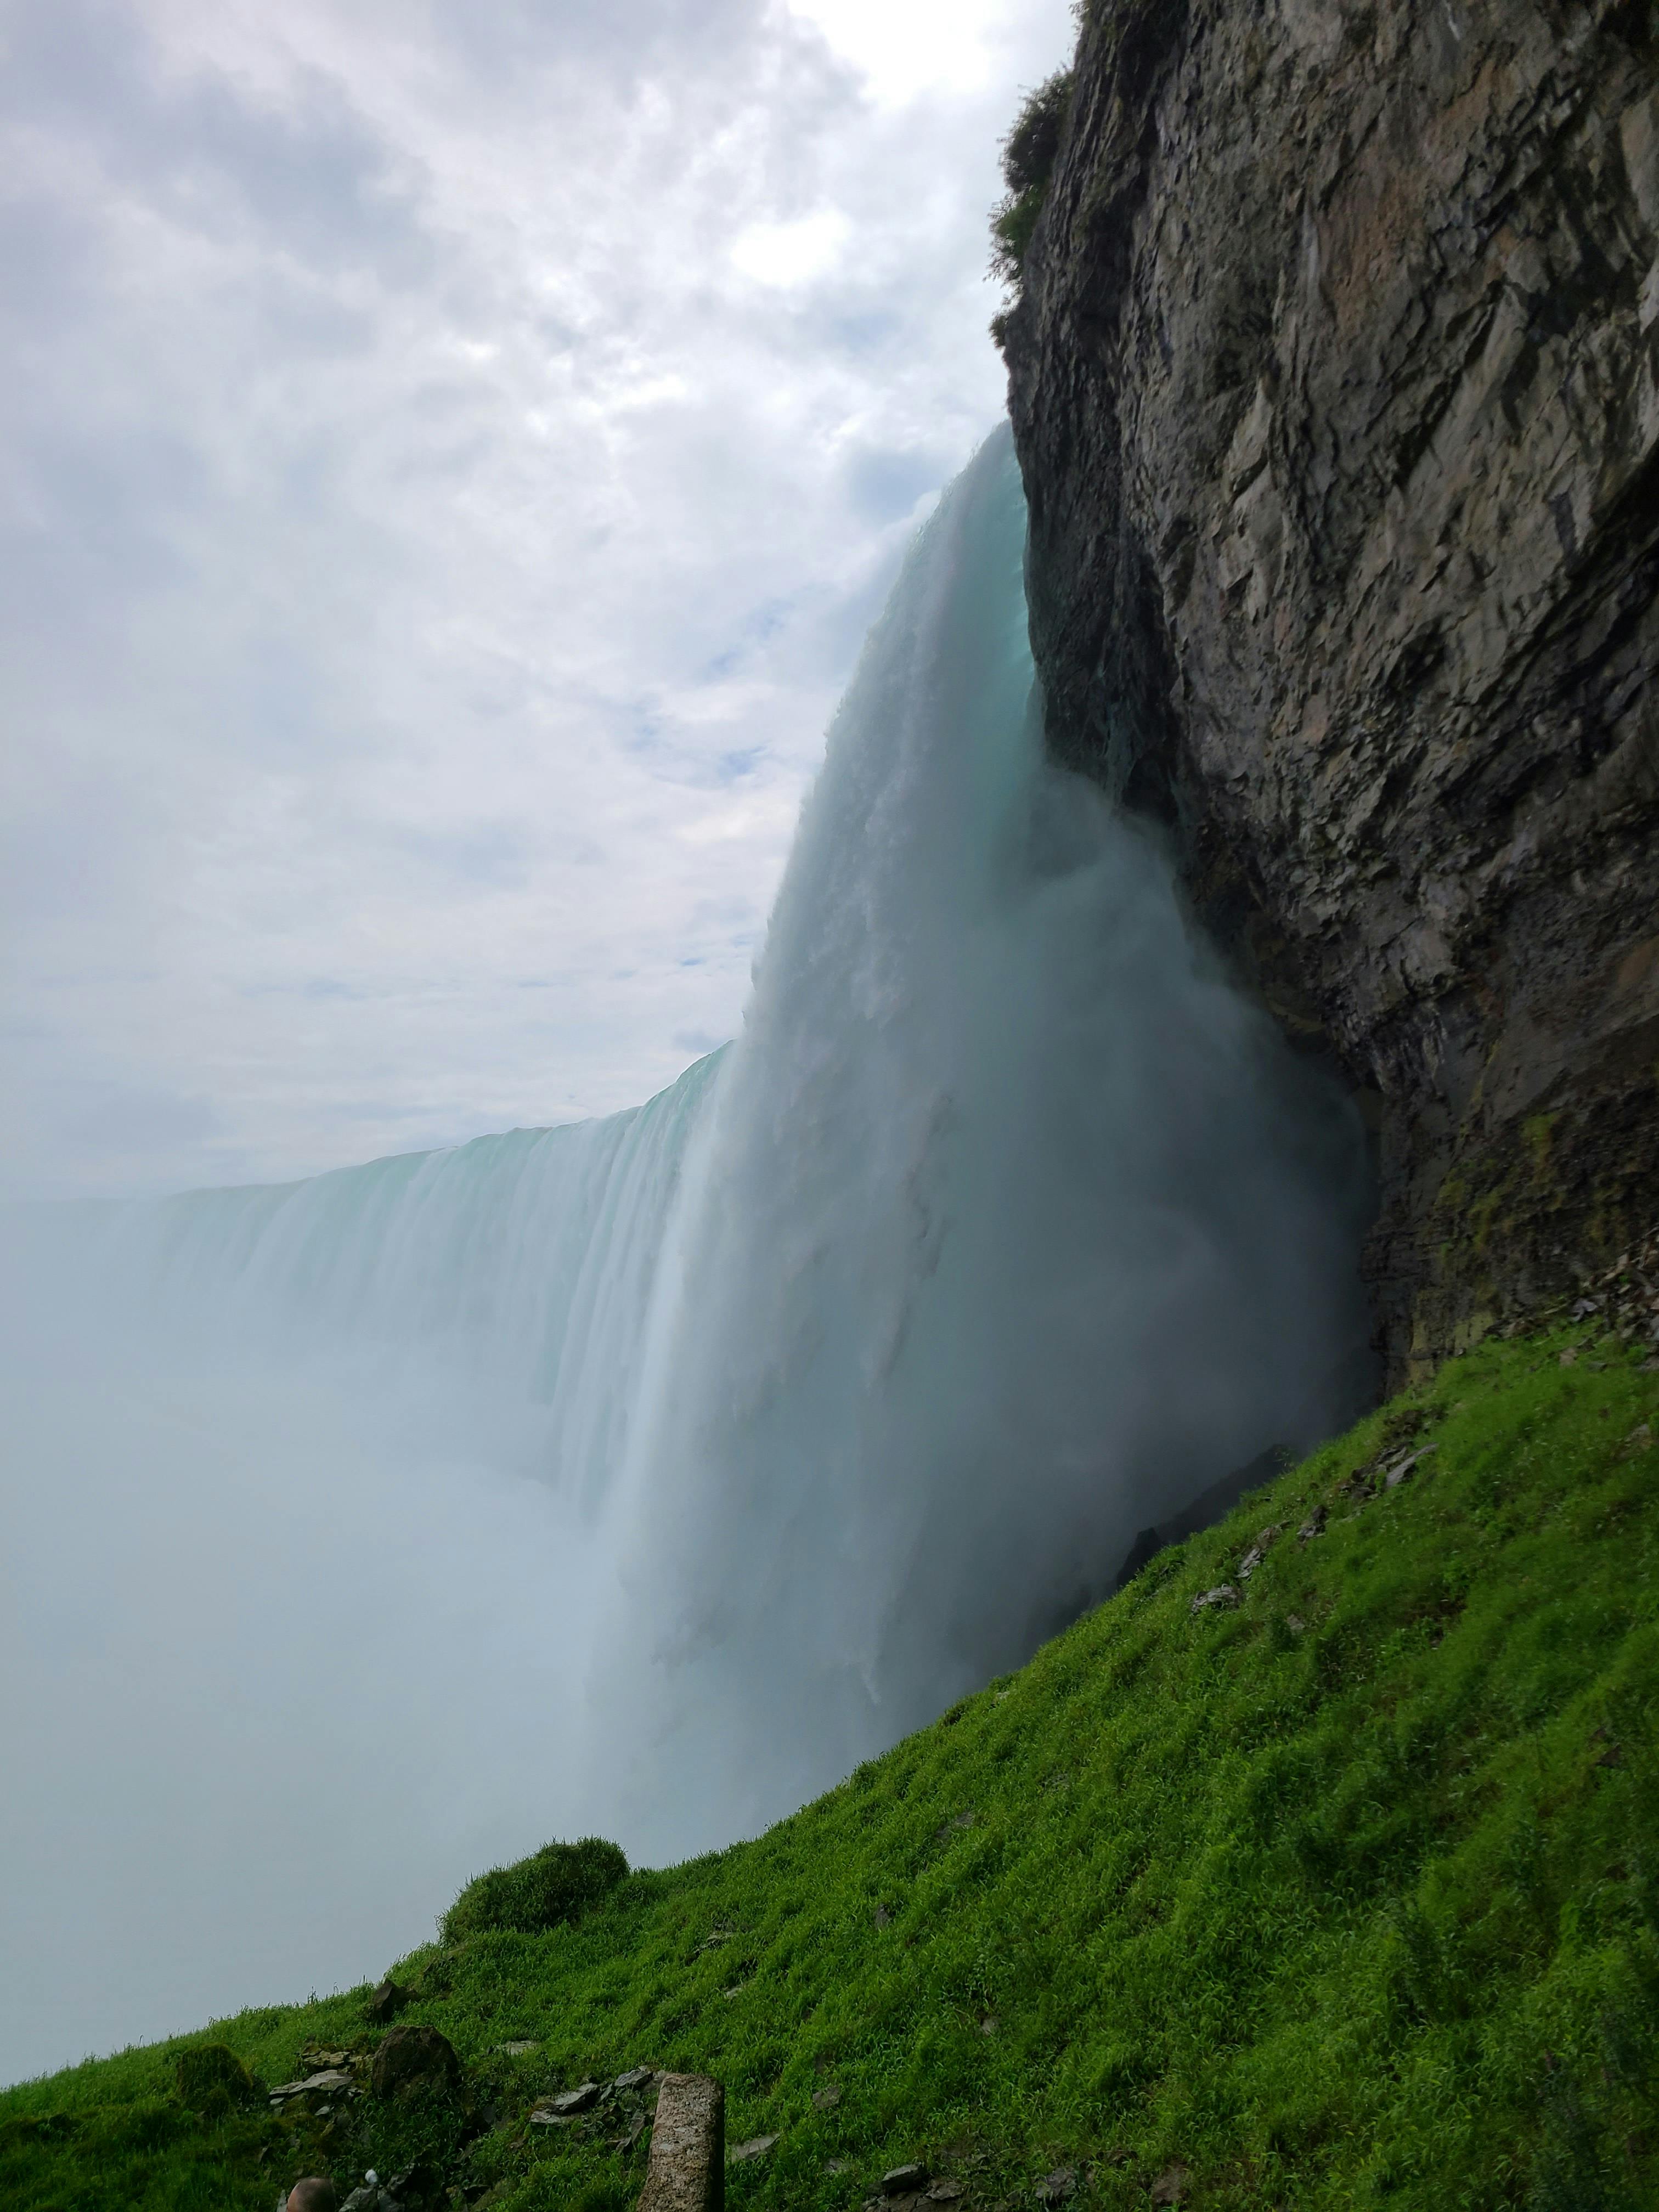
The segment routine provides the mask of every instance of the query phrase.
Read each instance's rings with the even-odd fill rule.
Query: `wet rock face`
[[[1381,1121],[1383,1207],[1369,1255],[1392,1373],[1436,1358],[1508,1314],[1559,1297],[1659,1217],[1658,720],[1650,678],[1659,648],[1659,73],[1650,9],[1517,0],[1096,0],[1079,50],[1076,96],[1007,333],[1012,410],[1030,504],[1032,628],[1057,750],[1169,825],[1198,910],[1287,1027],[1334,1050]]]

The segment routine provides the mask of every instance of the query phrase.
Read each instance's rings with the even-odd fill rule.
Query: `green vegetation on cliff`
[[[577,1922],[532,1935],[496,1928],[414,1954],[394,1971],[416,1991],[403,2017],[441,2028],[467,2063],[465,2095],[422,2106],[355,2099],[343,2118],[273,2118],[222,2060],[179,2075],[181,2052],[222,2044],[266,2085],[294,2076],[307,2046],[367,2055],[379,2039],[361,1990],[308,2006],[249,2013],[197,2036],[84,2066],[0,2096],[0,2197],[11,2211],[271,2206],[279,2185],[324,2163],[344,2180],[423,2150],[452,2200],[510,2208],[629,2205],[644,2148],[619,2149],[614,2107],[561,2128],[525,2124],[548,2091],[642,2065],[712,2071],[728,2085],[727,2142],[776,2135],[770,2151],[728,2169],[733,2206],[856,2207],[889,2166],[918,2157],[961,2185],[960,2205],[1033,2204],[1042,2176],[1073,2168],[1078,2205],[1223,2207],[1519,2206],[1585,2212],[1659,2204],[1659,1767],[1653,1730],[1659,1674],[1659,1378],[1634,1351],[1580,1330],[1480,1347],[1249,1500],[1226,1523],[1169,1553],[1032,1661],[757,1840],[669,1871],[631,1874]]]
[[[1058,155],[1074,88],[1073,72],[1066,69],[1055,73],[1030,93],[1002,145],[1001,160],[1006,194],[991,216],[992,273],[1017,290],[1021,282],[1025,256]]]

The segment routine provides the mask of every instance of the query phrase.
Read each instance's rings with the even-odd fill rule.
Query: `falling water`
[[[1107,1589],[1136,1531],[1270,1446],[1305,1447],[1349,1414],[1367,1384],[1356,1257],[1368,1182],[1353,1110],[1230,986],[1188,925],[1158,843],[1043,755],[1024,622],[1022,494],[1005,431],[942,498],[867,643],[802,818],[740,1039],[636,1112],[263,1188],[14,1218],[2,1389],[20,1457],[17,1648],[29,1725],[0,1751],[30,1790],[32,1842],[21,1845],[26,1990],[84,1949],[88,1991],[125,1957],[133,2004],[83,2008],[87,2041],[183,2025],[215,2005],[380,1968],[482,1860],[597,1826],[661,1859],[751,1831],[1011,1662]],[[168,1982],[159,1961],[223,1866],[197,1830],[231,1822],[239,1898],[263,1881],[271,1940],[260,1949],[227,1908],[211,1971]],[[110,1701],[131,1796],[101,1787],[99,1729],[52,1737],[63,1643],[76,1646],[74,1702]],[[53,1836],[94,1802],[108,1912],[57,1896]],[[57,2060],[55,2015],[41,1996],[31,2048]],[[147,1930],[125,1908],[148,1882]]]

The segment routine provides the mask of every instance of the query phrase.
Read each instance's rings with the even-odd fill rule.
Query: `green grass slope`
[[[361,1990],[309,2006],[248,2013],[194,2037],[88,2064],[0,2096],[0,2197],[9,2211],[272,2206],[278,2186],[320,2163],[349,2181],[424,2150],[458,2206],[623,2208],[638,2191],[644,2145],[618,2149],[614,2115],[556,2131],[524,2125],[538,2094],[639,2064],[711,2071],[727,2084],[727,2142],[775,2133],[775,2147],[727,2172],[733,2206],[856,2207],[891,2164],[917,2157],[959,2182],[963,2206],[1033,2203],[1042,2176],[1072,2167],[1078,2205],[1524,2207],[1551,2212],[1659,2205],[1659,1374],[1581,1332],[1480,1348],[1249,1500],[1227,1522],[1170,1553],[1034,1659],[756,1841],[668,1871],[633,1875],[583,1922],[537,1937],[494,1932],[414,1954],[396,1971],[468,2063],[470,2108],[354,2103],[346,2118],[278,2121],[259,2099],[187,2110],[174,2085],[181,2051],[222,2041],[267,2084],[292,2077],[307,2045],[373,2050]],[[1284,1530],[1243,1583],[1240,1557],[1272,1523]],[[1383,1475],[1407,1445],[1435,1445],[1395,1488]],[[1226,1579],[1241,1601],[1194,1612],[1194,1598]],[[1322,1534],[1296,1533],[1322,1506]]]

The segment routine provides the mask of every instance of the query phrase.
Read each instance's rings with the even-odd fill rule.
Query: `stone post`
[[[721,2083],[702,2075],[667,2074],[661,2077],[647,2174],[636,2212],[722,2212],[724,2202],[724,2094]]]

